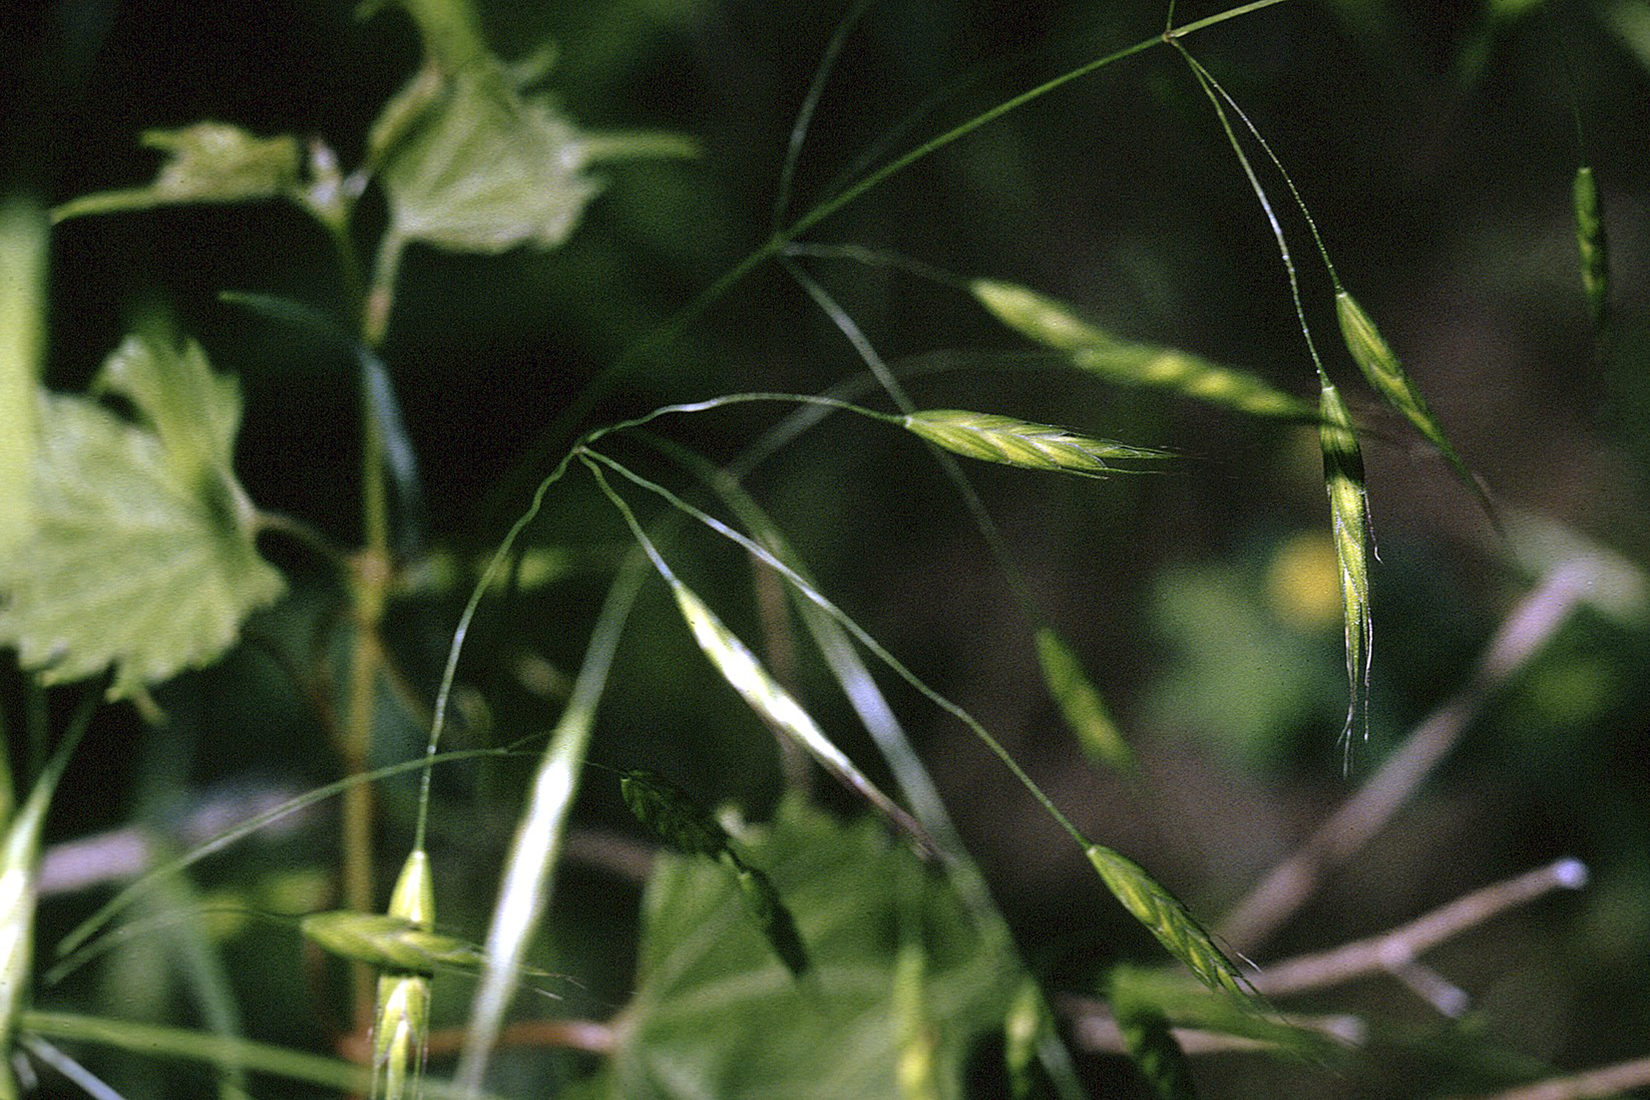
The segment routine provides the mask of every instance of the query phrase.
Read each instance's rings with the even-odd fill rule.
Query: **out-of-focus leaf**
[[[1127,774],[1136,771],[1138,761],[1076,655],[1057,633],[1046,627],[1037,631],[1036,643],[1045,685],[1057,703],[1068,727],[1076,737],[1084,753],[1090,760]]]
[[[55,208],[52,219],[59,221],[78,216],[144,209],[173,204],[205,202],[228,203],[297,194],[302,159],[299,141],[290,134],[263,138],[230,124],[208,121],[179,129],[145,131],[142,143],[170,155],[152,184],[146,187],[101,192],[77,198]]]
[[[385,107],[369,135],[369,157],[388,194],[393,232],[402,240],[415,240],[453,251],[497,253],[525,244],[549,250],[565,242],[602,183],[585,170],[595,161],[629,158],[695,156],[696,145],[678,135],[646,133],[594,135],[583,132],[545,96],[524,94],[497,60],[482,54],[453,71],[429,64]]]
[[[934,1028],[934,1080],[941,1097],[960,1098],[962,1065],[974,1038],[1002,1023],[1023,972],[1007,949],[983,938],[957,897],[904,847],[891,845],[875,819],[844,826],[797,803],[785,803],[771,828],[741,831],[737,840],[767,869],[792,908],[814,961],[809,981],[798,983],[775,962],[726,873],[702,860],[667,855],[659,861],[644,900],[637,994],[618,1022],[608,1089],[593,1084],[591,1094],[643,1100],[705,1095],[727,1100],[780,1097],[808,1100],[899,1095],[900,1042],[895,997],[901,906],[919,898],[921,938],[913,942],[926,954],[923,978],[925,1010]]]
[[[254,545],[255,510],[234,477],[230,463],[241,407],[235,381],[212,372],[199,346],[154,335],[131,337],[106,361],[96,386],[129,402],[141,421],[135,425],[86,397],[40,394],[41,438],[33,479],[35,524],[20,552],[0,563],[0,643],[17,646],[22,664],[54,682],[85,678],[114,665],[110,697],[120,698],[186,669],[214,662],[235,640],[245,616],[283,591],[280,575],[257,555]]]
[[[32,523],[33,500],[29,476],[37,443],[35,395],[45,339],[45,294],[49,228],[43,210],[32,200],[14,197],[0,203],[0,557],[4,557],[23,540]]]

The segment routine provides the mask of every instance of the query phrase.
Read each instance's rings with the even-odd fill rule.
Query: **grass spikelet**
[[[714,858],[730,848],[731,838],[719,822],[677,785],[654,773],[642,770],[628,770],[621,774],[620,787],[623,800],[634,816],[661,841],[676,851],[689,855],[702,855]]]
[[[1035,640],[1045,684],[1084,753],[1091,761],[1127,774],[1133,774],[1138,766],[1135,756],[1112,717],[1102,697],[1089,679],[1081,663],[1065,642],[1051,629],[1046,627],[1037,631]]]
[[[1369,559],[1373,546],[1361,451],[1353,429],[1351,417],[1334,384],[1323,384],[1321,400],[1320,444],[1323,455],[1325,484],[1331,507],[1333,539],[1339,566],[1350,702],[1343,735],[1349,753],[1354,722],[1362,710],[1365,739],[1368,732],[1367,687],[1372,648]]]
[[[1480,483],[1449,441],[1437,419],[1369,315],[1345,288],[1340,288],[1335,295],[1338,320],[1346,347],[1370,384],[1392,408],[1405,417],[1443,456],[1463,483],[1477,498],[1487,513],[1493,514],[1493,509]]]
[[[1000,415],[958,410],[922,410],[898,418],[898,423],[931,443],[962,456],[1024,468],[1076,473],[1082,476],[1097,477],[1123,469],[1112,464],[1119,461],[1159,460],[1172,457],[1166,452],[1136,447],[1074,433],[1066,429]]]
[[[386,974],[378,979],[372,1048],[374,1097],[384,1100],[406,1100],[419,1096],[427,1057],[432,981],[427,974]]]
[[[1086,850],[1087,856],[1112,894],[1178,959],[1210,989],[1226,992],[1247,1000],[1251,995],[1240,973],[1184,905],[1134,861],[1103,845],[1091,843]]]
[[[643,770],[627,770],[620,776],[621,794],[634,816],[670,848],[686,855],[704,856],[720,863],[733,874],[745,904],[774,951],[794,977],[801,977],[812,966],[792,915],[766,873],[748,862],[736,849],[729,834],[709,812],[676,784],[657,774]]]
[[[1608,253],[1600,192],[1591,165],[1582,165],[1577,169],[1573,183],[1573,205],[1583,287],[1595,326],[1602,330],[1607,319],[1609,286]]]
[[[433,931],[403,917],[387,914],[373,914],[336,910],[305,915],[299,922],[300,931],[307,938],[332,954],[388,971],[400,973],[431,974],[438,970],[456,970],[474,974],[484,962],[485,954],[479,946],[457,937]]]
[[[826,770],[873,805],[926,846],[933,846],[922,827],[900,806],[866,777],[826,734],[801,705],[768,673],[747,646],[723,624],[711,609],[674,576],[667,576],[673,595],[700,648],[733,689],[776,732],[797,741]]]
[[[1022,286],[979,278],[969,284],[976,299],[1004,324],[1032,340],[1065,354],[1072,366],[1116,384],[1160,388],[1227,409],[1261,417],[1300,420],[1315,420],[1316,410],[1312,403],[1282,392],[1252,373],[1227,367],[1177,349],[1119,339],[1079,317],[1065,305]]]

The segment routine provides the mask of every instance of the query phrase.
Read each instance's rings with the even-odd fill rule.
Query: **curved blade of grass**
[[[0,286],[0,424],[6,425],[0,432],[0,558],[26,542],[35,518],[31,485],[38,427],[36,392],[45,345],[46,276],[49,250],[49,225],[41,205],[25,197],[11,196],[0,202]]]
[[[1063,353],[1071,366],[1120,385],[1157,387],[1214,405],[1255,416],[1293,420],[1315,420],[1318,412],[1311,403],[1278,390],[1256,375],[1221,365],[1177,349],[1119,339],[1082,318],[1063,304],[1020,285],[977,277],[968,286],[976,300],[1005,325],[1036,342]]]
[[[1061,428],[1001,415],[960,410],[921,410],[898,418],[899,424],[931,443],[965,457],[1030,469],[1067,472],[1093,477],[1128,470],[1116,462],[1159,460],[1174,457],[1168,453],[1086,436]]]
[[[86,1043],[133,1052],[147,1058],[166,1058],[218,1067],[236,1065],[253,1072],[364,1096],[372,1085],[370,1069],[333,1058],[254,1041],[183,1029],[78,1014],[35,1010],[21,1014],[21,1028],[30,1033],[61,1040]],[[424,1100],[494,1100],[441,1080],[426,1079],[422,1086]]]
[[[1354,722],[1362,714],[1364,739],[1368,736],[1367,688],[1372,650],[1372,632],[1369,562],[1372,538],[1362,456],[1349,413],[1335,386],[1327,383],[1322,387],[1320,437],[1326,488],[1331,507],[1333,537],[1339,566],[1350,699],[1343,735],[1349,755]]]
[[[608,679],[620,635],[649,566],[639,552],[626,560],[609,592],[595,626],[570,697],[537,769],[528,802],[520,817],[505,865],[486,941],[486,958],[474,997],[455,1079],[463,1086],[479,1090],[535,932],[548,906],[569,818],[588,748],[597,706]]]
[[[73,953],[117,915],[168,877],[179,873],[203,859],[281,818],[358,786],[442,763],[511,755],[516,749],[503,747],[452,751],[432,757],[403,762],[344,778],[307,792],[229,828],[178,857],[155,867],[129,884],[61,940],[55,952],[60,958]]]
[[[973,715],[926,684],[842,610],[760,544],[610,458],[587,449],[580,453],[590,462],[606,466],[745,549],[786,578],[799,595],[814,603],[919,694],[964,724],[1001,762],[1056,823],[1079,844],[1113,895],[1175,955],[1211,987],[1247,998],[1241,975],[1183,905],[1136,864],[1105,846],[1090,842],[994,736]],[[632,515],[621,498],[614,502],[628,516]],[[666,568],[660,560],[655,559],[656,567]]]
[[[1596,178],[1591,165],[1581,165],[1576,172],[1571,191],[1583,287],[1595,327],[1602,331],[1608,318],[1609,282],[1608,252],[1601,198]]]

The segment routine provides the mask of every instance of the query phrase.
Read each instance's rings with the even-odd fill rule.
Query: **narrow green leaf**
[[[1607,242],[1602,205],[1598,184],[1591,166],[1583,165],[1577,169],[1573,183],[1573,205],[1583,287],[1595,326],[1602,328],[1607,320],[1609,292],[1609,268]]]
[[[13,1040],[19,1029],[19,1018],[33,988],[33,970],[40,843],[51,802],[63,774],[90,721],[94,699],[89,695],[50,757],[26,799],[6,825],[0,841],[0,1099],[13,1100],[19,1093],[11,1062]]]
[[[1135,756],[1112,717],[1102,697],[1089,679],[1078,658],[1052,628],[1044,627],[1036,632],[1036,643],[1045,684],[1086,756],[1092,761],[1125,773],[1134,773],[1138,767]]]
[[[120,698],[190,667],[208,665],[233,644],[245,617],[283,591],[281,576],[258,556],[254,546],[255,510],[229,468],[241,405],[234,380],[213,374],[196,344],[178,347],[156,337],[130,337],[106,363],[96,385],[128,400],[143,422],[136,426],[84,397],[40,395],[41,444],[34,470],[36,524],[22,552],[0,560],[0,590],[10,598],[0,609],[0,642],[17,646],[24,667],[39,670],[49,683],[85,678],[114,665],[110,698]]]
[[[142,143],[169,155],[151,186],[97,193],[70,200],[51,211],[54,222],[87,215],[146,209],[179,203],[221,203],[249,201],[297,194],[302,156],[299,142],[292,134],[261,138],[233,125],[209,121],[174,130],[151,130],[142,134]]]
[[[1479,481],[1449,441],[1436,417],[1371,318],[1345,289],[1336,291],[1337,316],[1346,347],[1370,384],[1392,408],[1405,417],[1444,457],[1460,480],[1476,497],[1487,513],[1493,514],[1493,506]]]
[[[1072,366],[1116,384],[1162,388],[1196,400],[1256,416],[1296,420],[1315,420],[1316,411],[1312,403],[1280,391],[1254,374],[1215,363],[1179,349],[1122,340],[1081,318],[1063,304],[1016,284],[976,278],[969,287],[979,302],[1008,327],[1049,348],[1065,353]]]
[[[1241,1038],[1265,1045],[1270,1052],[1305,1062],[1324,1064],[1344,1050],[1344,1039],[1317,1028],[1304,1027],[1221,993],[1212,992],[1187,980],[1182,973],[1124,965],[1112,968],[1107,981],[1107,1000],[1119,1015],[1143,1009],[1163,1017],[1172,1025]]]
[[[1248,1000],[1250,994],[1242,975],[1185,906],[1135,862],[1104,845],[1090,844],[1087,856],[1109,890],[1138,921],[1208,987]]]
[[[205,1064],[223,1068],[234,1067],[343,1092],[364,1094],[372,1084],[368,1071],[360,1066],[332,1058],[249,1040],[197,1031],[68,1013],[33,1011],[22,1014],[22,1028],[39,1035],[133,1052],[147,1059],[168,1059]],[[486,1100],[491,1095],[453,1086],[444,1081],[426,1079],[423,1084],[423,1100]]]
[[[922,410],[897,418],[899,424],[933,444],[966,457],[1031,469],[1069,472],[1092,477],[1125,470],[1114,463],[1171,458],[1170,453],[1136,447],[1074,433],[1066,429],[1005,416],[958,410]]]
[[[35,459],[38,435],[36,391],[45,347],[46,276],[49,248],[49,225],[41,206],[26,197],[12,196],[0,201],[0,426],[0,511],[0,558],[6,557],[26,541],[34,521],[31,467]]]
[[[1367,688],[1372,651],[1373,623],[1371,612],[1369,560],[1372,546],[1372,531],[1365,485],[1363,461],[1349,412],[1332,383],[1322,387],[1320,434],[1326,488],[1331,507],[1333,538],[1339,566],[1349,692],[1349,707],[1343,735],[1350,753],[1353,728],[1361,711],[1364,736],[1368,736]]]

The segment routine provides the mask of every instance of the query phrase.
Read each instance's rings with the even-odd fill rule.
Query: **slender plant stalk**
[[[582,421],[619,380],[673,344],[699,316],[764,263],[781,255],[804,234],[877,187],[921,161],[988,124],[1087,75],[1166,43],[1173,45],[1183,38],[1231,19],[1285,2],[1281,0],[1256,0],[1138,42],[1078,66],[1002,102],[908,151],[819,203],[784,228],[776,228],[770,236],[600,374],[556,418],[538,438],[516,470],[539,469],[571,433],[571,427]],[[521,493],[523,486],[519,475],[504,478],[482,506],[496,508],[501,499]]]

